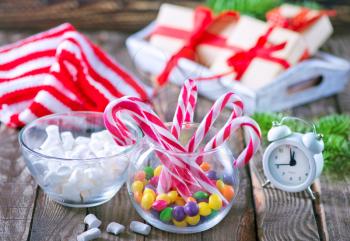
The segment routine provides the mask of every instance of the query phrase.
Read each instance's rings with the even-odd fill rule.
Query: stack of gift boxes
[[[328,12],[313,10],[298,6],[285,4],[267,13],[266,22],[231,11],[215,15],[208,8],[200,7],[193,9],[167,4],[163,4],[160,9],[154,30],[149,37],[150,43],[171,56],[164,70],[157,78],[159,85],[165,84],[169,74],[176,65],[179,58],[189,58],[209,68],[214,74],[213,78],[229,76],[232,81],[237,81],[251,89],[256,90],[269,84],[281,73],[301,61],[314,55],[332,33],[333,29],[328,16]]]

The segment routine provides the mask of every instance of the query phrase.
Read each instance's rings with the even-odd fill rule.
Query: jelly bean
[[[158,194],[158,197],[157,195],[156,200],[164,200],[168,203],[166,204],[170,204],[170,201],[171,203],[169,196],[167,194],[163,193],[162,194]]]
[[[156,200],[154,203],[153,201],[152,208],[153,209],[159,212],[166,208],[167,206],[167,202],[164,200]]]
[[[211,214],[208,216],[206,217],[209,219],[215,217],[218,213],[218,211],[214,210],[212,210]]]
[[[169,194],[167,194],[169,198],[171,203],[175,202],[175,200],[176,200],[178,196],[178,192],[174,190],[169,192],[167,193]]]
[[[205,192],[201,191],[199,191],[195,193],[194,192],[193,197],[197,200],[199,200],[208,198],[209,195]]]
[[[222,206],[222,201],[218,194],[212,194],[211,196],[210,194],[209,201],[209,207],[214,210],[220,210]]]
[[[149,183],[145,185],[145,189],[151,189],[155,192],[156,192],[156,188],[151,184]]]
[[[156,194],[154,190],[149,188],[145,188],[144,193],[143,191],[143,195],[148,194],[152,195],[153,199],[157,198],[156,197]]]
[[[216,172],[212,170],[211,170],[206,173],[208,174],[206,174],[209,179],[213,180],[217,180],[218,179],[217,176]]]
[[[184,206],[186,204],[183,198],[179,197],[175,200],[175,204],[179,206]]]
[[[190,201],[192,202],[187,202],[185,206],[184,205],[184,210],[187,215],[191,217],[196,216],[198,214],[199,210],[197,203]]]
[[[134,176],[134,180],[136,181],[139,180],[137,181],[142,181],[142,182],[144,181],[146,177],[146,173],[143,171],[139,171],[137,172],[136,172]]]
[[[235,192],[234,194],[234,190],[233,187],[229,185],[225,185],[223,189],[221,191],[222,195],[229,201],[231,201],[234,196]]]
[[[202,164],[200,166],[202,170],[206,172],[210,170],[211,169],[211,165],[207,162],[202,162]]]
[[[195,198],[191,197],[188,197],[186,201],[189,202],[195,202],[196,203],[197,202]]]
[[[146,177],[148,180],[151,179],[154,175],[154,171],[152,167],[148,166],[147,165],[144,169],[145,175],[146,173]]]
[[[172,220],[175,226],[180,227],[186,227],[187,225],[187,223],[185,219],[181,221],[178,221],[174,219]]]
[[[217,180],[216,182],[216,186],[220,192],[221,192],[221,191],[224,187],[225,185],[223,181],[221,180]]]
[[[135,181],[132,183],[132,187],[131,188],[133,192],[142,192],[144,187],[144,186],[143,182],[139,181]]]
[[[184,220],[184,219],[186,216],[184,209],[184,207],[182,206],[175,206],[173,209],[172,213],[173,219],[177,220],[175,221],[180,221]]]
[[[199,214],[202,216],[207,216],[211,214],[211,208],[210,208],[208,203],[204,202],[200,202],[198,205],[199,209]]]
[[[159,179],[159,176],[155,176],[151,178],[149,182],[149,184],[154,185],[152,186],[157,187]]]
[[[154,170],[154,176],[160,176],[161,171],[162,169],[162,165],[157,166]]]
[[[172,218],[172,212],[173,208],[169,207],[165,208],[165,209],[161,211],[160,216],[160,220],[164,222],[169,222]]]
[[[141,205],[143,209],[148,210],[150,209],[154,201],[154,197],[151,195],[153,194],[147,193],[143,195],[141,201]]]
[[[228,174],[224,174],[223,177],[223,182],[226,184],[232,185],[234,181],[233,178],[233,176]]]
[[[190,217],[192,216],[186,216],[186,217],[185,219],[188,224],[193,226],[194,225],[198,224],[198,223],[200,220],[200,215],[198,214],[195,216]]]
[[[137,203],[141,203],[142,196],[142,192],[134,192],[134,199]]]

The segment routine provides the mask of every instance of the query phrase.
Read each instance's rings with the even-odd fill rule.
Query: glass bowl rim
[[[66,112],[55,113],[38,118],[25,125],[20,131],[18,138],[20,145],[25,149],[30,152],[43,158],[48,159],[59,161],[93,161],[107,159],[115,157],[119,157],[126,154],[134,148],[142,140],[143,134],[138,126],[126,120],[127,124],[131,126],[135,130],[137,138],[135,143],[131,145],[126,146],[124,150],[115,154],[107,156],[102,157],[84,158],[71,158],[57,157],[46,155],[42,153],[36,151],[28,146],[23,139],[24,132],[30,128],[34,126],[40,121],[60,117],[58,116],[63,116],[79,114],[90,115],[100,115],[103,119],[103,112],[91,111],[70,111]],[[108,129],[104,126],[109,133],[113,138],[113,136],[108,130]]]

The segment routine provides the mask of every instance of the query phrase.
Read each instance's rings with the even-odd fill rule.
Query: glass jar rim
[[[47,159],[51,159],[59,161],[94,161],[106,159],[108,158],[119,157],[126,154],[134,148],[141,140],[143,136],[142,132],[138,126],[126,120],[127,125],[131,126],[136,133],[136,140],[134,144],[126,146],[123,150],[115,154],[107,156],[102,157],[82,158],[73,158],[57,157],[46,155],[35,150],[29,147],[25,141],[23,136],[26,131],[30,128],[36,125],[39,121],[47,120],[61,116],[66,116],[78,114],[93,115],[100,115],[103,119],[103,112],[91,111],[71,111],[65,112],[56,113],[44,116],[36,119],[25,125],[21,130],[18,136],[19,144],[28,151],[43,158]],[[112,136],[114,135],[108,131]]]

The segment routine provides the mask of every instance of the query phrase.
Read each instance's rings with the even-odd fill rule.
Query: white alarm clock
[[[263,187],[266,187],[269,183],[282,190],[289,192],[298,192],[306,190],[313,200],[315,197],[310,187],[310,186],[321,173],[323,168],[324,162],[322,152],[324,148],[324,144],[322,139],[322,135],[318,134],[314,125],[301,119],[294,117],[285,117],[279,122],[274,122],[272,127],[268,133],[268,141],[272,143],[267,148],[264,153],[263,160],[263,169],[267,180]],[[308,124],[312,126],[313,132],[303,134],[301,133],[292,132],[289,127],[283,124],[287,120],[297,120]]]

